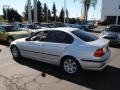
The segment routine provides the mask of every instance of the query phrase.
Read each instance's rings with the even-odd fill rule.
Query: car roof
[[[58,31],[56,30],[61,31],[70,32],[76,30],[78,30],[78,28],[66,27],[60,27],[58,28],[48,28],[37,30],[40,31],[44,31],[51,30],[55,30]]]

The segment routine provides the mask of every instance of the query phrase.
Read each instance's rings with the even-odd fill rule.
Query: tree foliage
[[[38,18],[37,16],[38,20],[37,18],[38,22],[42,22],[43,12],[43,10],[41,2],[38,0],[37,5],[37,14]]]
[[[48,8],[46,3],[44,3],[43,12],[43,21],[45,21],[43,22],[48,21]]]
[[[39,1],[41,0],[38,0],[37,3],[37,11],[38,19],[37,17],[38,22],[50,22],[57,21],[64,22],[64,10],[62,6],[61,10],[61,12],[60,10],[58,17],[57,14],[57,9],[54,1],[53,3],[52,10],[51,10],[48,8],[46,3],[43,4]],[[69,13],[67,9],[66,10],[66,22],[74,22],[77,20],[74,18],[69,18]],[[27,21],[28,19],[28,4],[25,5],[25,9],[23,13],[23,14]],[[34,9],[34,8],[33,6],[31,11],[32,15],[32,20],[34,17],[34,13],[33,15]]]
[[[93,6],[95,10],[96,3],[97,5],[97,0],[80,0],[78,1],[82,1],[82,7],[83,5],[82,12],[83,19],[87,20],[88,16],[88,13],[90,6]],[[73,0],[76,1],[78,0]]]
[[[3,18],[8,20],[10,22],[17,21],[21,21],[21,16],[17,11],[12,8],[8,8],[8,9],[3,8]],[[6,14],[7,14],[7,15],[6,16]],[[6,18],[6,17],[7,17],[8,18]]]
[[[26,4],[24,8],[25,12],[24,10],[23,14],[26,20],[28,20],[28,5]]]
[[[56,17],[57,17],[56,13],[57,11],[56,6],[54,1],[52,11],[53,16],[53,20],[56,21]]]
[[[61,22],[64,22],[64,12],[63,7],[60,12],[59,19]]]

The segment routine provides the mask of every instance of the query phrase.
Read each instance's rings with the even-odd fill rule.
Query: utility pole
[[[8,15],[7,17],[8,12],[7,14],[7,8],[8,10],[10,6],[8,5],[3,5],[4,10],[5,8],[6,16],[6,21],[8,21]]]
[[[64,0],[64,25],[66,21],[66,0]]]
[[[118,24],[118,16],[116,16],[116,24]]]
[[[34,22],[37,22],[37,0],[34,0]]]
[[[28,0],[28,22],[31,23],[32,23],[31,12],[31,0]]]

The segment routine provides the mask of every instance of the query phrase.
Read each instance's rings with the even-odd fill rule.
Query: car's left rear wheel
[[[64,71],[68,74],[73,75],[79,72],[81,69],[80,65],[76,59],[72,58],[65,58],[62,63],[62,67]]]
[[[19,49],[15,46],[12,46],[11,48],[11,52],[14,59],[20,58],[21,57]]]

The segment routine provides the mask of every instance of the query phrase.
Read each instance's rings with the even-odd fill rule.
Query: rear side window
[[[46,42],[47,41],[48,42],[59,43],[72,44],[73,40],[73,37],[65,32],[61,31],[50,31],[48,34]]]
[[[98,38],[94,35],[90,33],[80,30],[74,30],[76,31],[72,31],[72,33],[81,39],[86,42],[89,42],[97,40]]]

